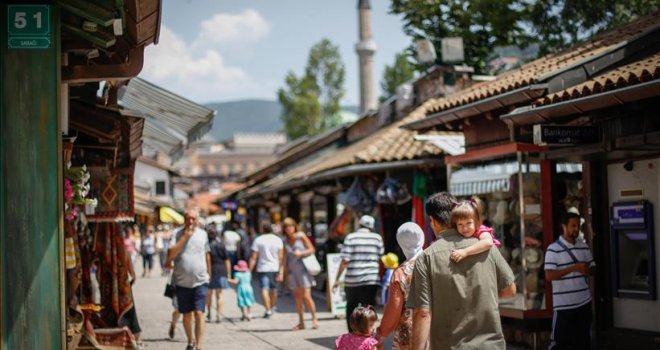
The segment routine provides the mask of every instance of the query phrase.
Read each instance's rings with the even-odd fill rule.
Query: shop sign
[[[8,48],[13,49],[45,49],[51,47],[50,5],[8,5],[7,16]]]
[[[568,126],[546,125],[537,124],[533,126],[533,136],[534,144],[541,145],[555,144],[564,145],[589,144],[599,142],[599,137],[598,128],[594,126]]]
[[[221,202],[221,207],[225,210],[236,210],[238,207],[238,203],[234,200],[226,200]]]

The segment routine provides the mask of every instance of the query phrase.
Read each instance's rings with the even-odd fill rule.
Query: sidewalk
[[[316,330],[311,329],[311,316],[305,313],[305,321],[308,328],[301,331],[291,331],[292,327],[297,324],[297,315],[295,309],[295,303],[292,297],[284,295],[278,301],[278,311],[269,319],[263,319],[264,307],[259,303],[253,307],[254,320],[247,322],[240,321],[241,314],[236,304],[236,296],[233,288],[223,291],[224,304],[223,309],[224,316],[220,323],[207,323],[204,340],[206,349],[332,349],[337,336],[346,332],[345,320],[335,318],[326,310],[325,299],[317,298],[317,293],[314,293],[321,328]],[[177,325],[175,339],[170,341],[167,334],[172,311],[171,300],[163,296],[166,280],[163,276],[162,277],[138,278],[134,286],[134,292],[136,308],[143,332],[142,339],[148,349],[183,350],[187,345],[181,319]],[[260,303],[260,291],[255,288],[255,295]]]

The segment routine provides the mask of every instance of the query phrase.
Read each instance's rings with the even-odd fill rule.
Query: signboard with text
[[[8,5],[7,16],[8,48],[13,49],[43,49],[50,48],[52,36],[50,18],[50,5]]]
[[[327,282],[331,313],[334,317],[346,317],[346,297],[344,289],[344,278],[342,274],[339,283],[339,288],[335,289],[331,288],[334,284],[337,272],[342,259],[340,253],[335,253],[331,254],[327,254]]]
[[[571,145],[590,144],[599,142],[599,137],[598,128],[594,126],[569,126],[537,124],[533,126],[533,136],[534,144],[541,145],[555,144],[556,145]]]

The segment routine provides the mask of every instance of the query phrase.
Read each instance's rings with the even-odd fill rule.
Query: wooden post
[[[63,349],[65,341],[64,324],[64,293],[62,189],[62,162],[59,113],[60,87],[59,7],[50,5],[27,6],[2,4],[0,8],[0,91],[0,161],[3,174],[0,179],[0,245],[1,315],[0,319],[1,347],[5,349]],[[21,46],[38,40],[23,42],[15,37],[17,32],[12,32],[14,48],[9,48],[9,27],[19,31],[24,28],[21,22],[39,19],[39,24],[28,24],[36,29],[48,25],[50,42],[42,48],[25,48]],[[41,43],[48,43],[47,39],[42,39]]]

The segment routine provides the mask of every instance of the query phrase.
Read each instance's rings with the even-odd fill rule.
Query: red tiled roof
[[[390,162],[416,159],[440,155],[443,151],[427,142],[415,140],[414,136],[417,132],[401,128],[402,125],[424,118],[429,105],[428,101],[417,108],[406,117],[385,127],[358,141],[335,152],[314,159],[307,163],[298,166],[282,174],[276,176],[263,183],[256,188],[250,189],[246,192],[248,196],[256,193],[260,190],[278,186],[288,182],[305,178],[328,170],[351,165],[360,164]]]
[[[502,74],[492,81],[477,84],[446,97],[432,100],[429,110],[430,114],[450,109],[530,85],[541,82],[545,76],[581,63],[637,36],[660,26],[660,17],[659,12],[639,19],[619,28],[602,34],[560,52],[547,55],[524,65],[519,69]]]
[[[549,95],[535,101],[533,106],[543,106],[600,93],[638,84],[654,80],[660,79],[660,53],[656,53],[643,59],[612,70],[583,83]]]

